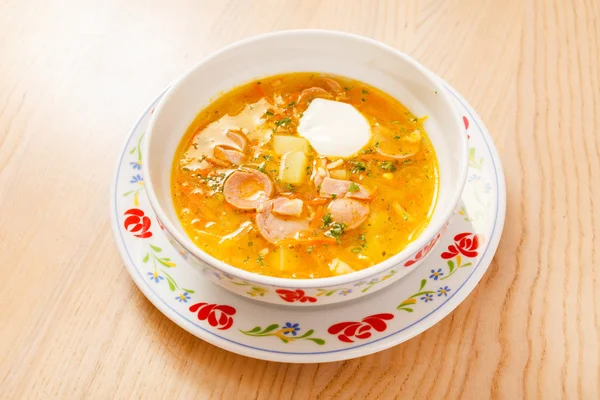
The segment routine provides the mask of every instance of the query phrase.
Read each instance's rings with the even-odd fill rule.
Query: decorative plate
[[[145,195],[140,146],[153,109],[162,95],[156,99],[135,125],[119,158],[111,195],[111,222],[116,242],[128,270],[137,286],[160,311],[177,324],[199,338],[232,352],[264,360],[305,363],[336,361],[367,355],[401,343],[428,329],[455,309],[474,288],[487,269],[497,248],[504,222],[506,205],[504,176],[498,155],[490,136],[477,114],[455,90],[446,85],[447,90],[456,101],[456,109],[463,119],[470,146],[470,168],[459,211],[448,227],[439,244],[421,266],[398,282],[371,295],[352,301],[325,306],[297,308],[273,305],[238,296],[212,283],[186,263],[185,256],[173,248],[162,231]],[[317,294],[317,296],[345,296],[354,291],[366,292],[380,281],[356,282],[352,287]],[[247,294],[251,296],[263,296],[265,290],[248,283]]]

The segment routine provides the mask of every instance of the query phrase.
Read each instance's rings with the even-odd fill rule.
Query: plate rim
[[[500,157],[492,137],[476,111],[464,98],[464,97],[447,83],[438,77],[445,88],[466,109],[474,123],[478,126],[490,154],[497,181],[497,210],[492,233],[485,252],[474,271],[465,279],[452,297],[442,305],[406,327],[370,342],[357,345],[347,349],[339,349],[326,352],[308,352],[298,353],[292,352],[270,351],[237,342],[220,336],[191,322],[177,312],[145,283],[125,245],[116,213],[117,208],[116,195],[117,187],[116,183],[128,143],[142,121],[167,91],[170,85],[161,92],[140,115],[129,131],[120,149],[112,178],[110,194],[110,221],[114,239],[125,267],[136,285],[150,302],[164,315],[177,325],[196,337],[216,346],[234,353],[262,360],[293,363],[310,363],[342,361],[378,352],[407,341],[430,328],[454,311],[474,289],[490,266],[499,244],[504,227],[506,212],[506,184]],[[243,300],[261,306],[260,302],[239,297]],[[396,339],[400,333],[402,339]]]

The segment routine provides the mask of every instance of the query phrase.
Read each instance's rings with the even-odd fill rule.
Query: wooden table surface
[[[239,1],[0,0],[0,398],[172,398],[262,399],[345,398],[600,399],[600,264],[597,250],[600,240],[600,2],[595,0],[491,0],[369,1],[365,0]],[[135,286],[124,267],[110,232],[108,194],[116,158],[132,124],[161,89],[212,51],[241,38],[268,31],[294,28],[325,28],[343,30],[376,38],[414,56],[460,91],[479,112],[495,140],[505,168],[508,197],[505,231],[494,262],[475,291],[450,315],[420,336],[383,352],[354,360],[324,364],[298,365],[260,361],[225,352],[187,333],[158,312]]]

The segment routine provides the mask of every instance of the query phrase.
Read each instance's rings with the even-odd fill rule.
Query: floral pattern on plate
[[[191,267],[184,251],[171,245],[145,196],[140,166],[143,162],[140,149],[151,112],[147,111],[133,129],[119,162],[113,192],[111,220],[117,244],[130,274],[143,293],[167,316],[193,334],[211,343],[237,353],[261,359],[289,362],[317,362],[341,360],[368,354],[397,344],[425,330],[449,313],[472,291],[491,261],[502,231],[505,209],[505,186],[499,159],[490,137],[477,115],[455,91],[447,89],[456,100],[457,112],[461,113],[470,145],[470,165],[469,176],[456,217],[436,238],[413,256],[415,264],[428,252],[433,252],[417,269],[388,287],[357,300],[323,307],[298,308],[257,302],[254,298],[274,295],[283,304],[294,302],[319,305],[321,298],[350,298],[354,292],[366,292],[385,281],[387,285],[398,271],[398,266],[373,279],[355,282],[347,287],[315,289],[313,293],[285,288],[273,291],[213,270],[205,271],[213,279],[231,281],[246,298],[233,294],[215,284]]]

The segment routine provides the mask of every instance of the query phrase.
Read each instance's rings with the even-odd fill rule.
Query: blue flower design
[[[442,295],[446,297],[448,296],[448,292],[452,290],[447,286],[443,287],[440,287],[437,292],[438,297],[442,296]]]
[[[351,293],[352,291],[352,289],[344,289],[346,290],[341,290],[339,293],[339,295],[341,295],[345,296]]]
[[[136,174],[135,177],[134,175],[130,181],[130,183],[143,183],[143,178],[140,174]]]
[[[367,282],[363,280],[364,281],[360,281],[354,284],[354,287],[359,287],[365,284]]]
[[[216,272],[212,272],[212,273],[217,279],[222,280],[222,276],[218,273]]]
[[[468,182],[475,182],[480,180],[481,178],[481,176],[476,174],[471,175],[468,179]]]
[[[375,284],[379,282],[379,280],[380,279],[377,278],[373,279],[369,281],[368,282],[369,285],[371,285]]]
[[[130,162],[131,167],[136,170],[141,170],[141,161],[138,161],[134,162]]]
[[[431,294],[425,294],[424,296],[419,299],[423,300],[426,303],[432,301],[433,301],[433,295]]]
[[[288,333],[292,333],[293,336],[296,336],[298,331],[300,330],[299,323],[295,323],[293,324],[289,322],[286,322],[285,326],[283,328],[293,329],[293,331],[285,331],[284,334],[287,335]]]
[[[431,279],[438,280],[440,276],[443,276],[444,274],[441,268],[440,268],[436,271],[432,269],[431,272],[431,274],[429,278]]]
[[[157,271],[153,271],[155,272],[148,272],[147,275],[148,275],[150,280],[154,280],[157,284],[158,283],[162,280],[164,280],[164,277],[160,276]]]
[[[188,292],[182,292],[184,293],[180,293],[177,297],[174,298],[177,300],[181,303],[182,302],[186,303],[188,302],[186,301],[191,299],[191,297]]]

